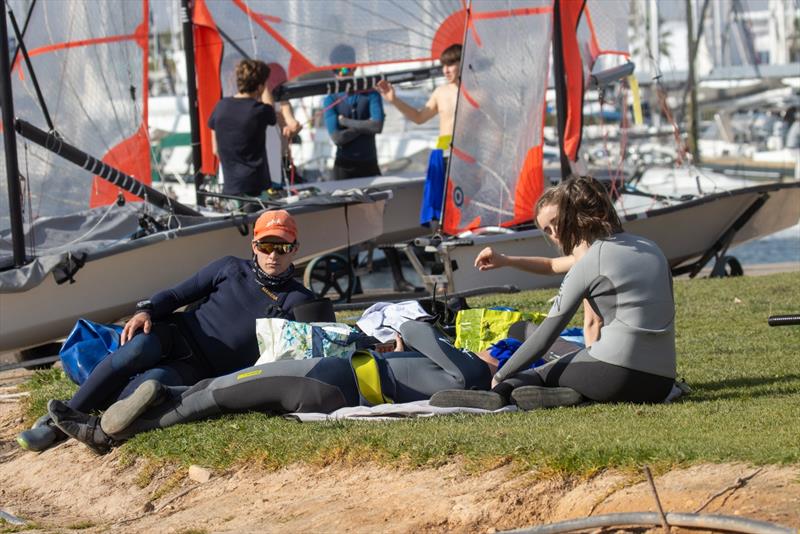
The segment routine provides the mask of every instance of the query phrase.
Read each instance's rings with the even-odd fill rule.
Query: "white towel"
[[[295,413],[285,414],[285,418],[295,419],[301,422],[315,422],[348,419],[378,421],[395,421],[418,417],[429,417],[439,415],[466,414],[485,414],[515,412],[519,409],[514,405],[508,405],[494,411],[472,408],[461,407],[443,408],[431,406],[429,400],[423,400],[405,403],[383,404],[370,407],[366,406],[344,407],[329,414],[319,413]]]
[[[432,317],[420,305],[417,301],[404,301],[396,303],[379,302],[369,307],[357,322],[358,327],[365,333],[378,339],[382,342],[387,342],[393,340],[400,326],[408,321]]]

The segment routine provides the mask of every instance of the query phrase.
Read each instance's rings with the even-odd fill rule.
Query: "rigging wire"
[[[90,125],[92,130],[96,132],[103,132],[103,129],[94,120],[83,103],[83,99],[87,96],[79,92],[71,81],[70,77],[65,74],[70,71],[72,56],[72,48],[65,48],[63,53],[64,59],[58,63],[62,66],[60,78],[63,82],[58,84],[57,97],[58,104],[56,109],[60,112],[62,103],[65,103],[64,96],[64,89],[68,88],[71,92],[77,105],[83,113],[84,117]],[[49,12],[45,7],[43,14],[45,21],[45,27],[50,43],[60,42],[54,37],[49,20]],[[65,33],[67,37],[64,41],[69,42],[72,36],[76,33],[73,26],[79,17],[68,17],[70,21]],[[105,145],[106,152],[110,151],[110,146],[106,143],[105,136],[100,135],[95,138]],[[69,137],[62,134],[68,142],[72,141]]]
[[[33,216],[31,185],[29,179],[30,173],[28,163],[28,141],[24,139],[23,143],[25,167],[25,175],[22,180],[23,186],[24,187],[23,194],[27,202],[27,216],[29,228],[32,228],[33,221],[35,220]],[[34,233],[30,231],[29,238],[29,242],[28,246],[32,256],[36,257],[36,245]]]
[[[129,108],[126,106],[118,105],[111,88],[109,82],[105,69],[98,69],[100,76],[99,76],[109,101],[113,120],[117,127],[117,133],[124,139],[128,137],[126,129],[124,125],[127,121],[120,117],[121,114],[126,114]],[[130,69],[130,60],[127,53],[127,43],[121,43],[116,47],[112,48],[102,47],[110,51],[121,48],[124,58],[121,62],[114,61],[104,63],[113,69],[118,69],[124,65],[125,71],[127,72],[129,85],[132,80]],[[89,46],[88,53],[95,56],[97,60],[96,65],[104,65],[103,61],[100,55],[101,47],[97,46]],[[111,35],[123,35],[119,28],[114,27],[116,22],[113,17],[102,17],[110,21],[114,31]],[[91,20],[87,11],[86,16],[84,20]],[[104,9],[108,9],[108,4],[103,4]],[[87,10],[87,5],[83,4],[84,10]],[[123,17],[127,20],[132,20],[128,17]],[[123,2],[122,6],[129,5]],[[125,100],[120,98],[121,103]]]
[[[253,17],[246,14],[245,13],[245,17],[248,23],[248,27],[251,38],[250,40],[253,48],[253,56],[257,58],[257,49],[255,32],[253,24]],[[249,0],[244,0],[245,7],[246,7],[248,12],[255,13],[255,11],[250,8],[250,4]]]
[[[424,26],[435,34],[437,32],[438,28],[431,23],[429,23],[415,13],[403,7],[409,3],[404,0],[389,0],[389,4],[408,15],[412,19]],[[423,3],[419,3],[415,6],[417,11],[429,15],[434,18],[433,14],[428,10],[425,9]]]
[[[85,238],[93,233],[106,218],[113,209],[117,207],[115,203],[108,205],[108,206],[96,223],[88,230],[85,233],[69,242],[48,248],[39,249],[39,253],[59,250],[61,249],[85,240]]]

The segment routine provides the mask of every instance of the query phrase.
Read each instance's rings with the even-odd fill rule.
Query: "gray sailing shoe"
[[[521,410],[530,410],[563,406],[570,406],[580,404],[585,400],[583,396],[572,388],[565,387],[521,386],[513,390],[511,394],[512,399]]]
[[[57,400],[50,400],[48,404],[48,411],[54,422],[65,434],[83,443],[99,456],[109,452],[116,442],[102,431],[99,424],[99,418],[70,408],[67,404]]]
[[[437,407],[462,407],[475,408],[493,411],[501,408],[509,403],[499,394],[493,391],[473,390],[464,390],[452,389],[450,390],[443,390],[436,393],[430,398],[430,405]]]
[[[158,404],[163,400],[165,393],[164,385],[155,380],[147,380],[138,386],[131,395],[111,405],[103,414],[100,423],[102,430],[107,434],[112,436],[125,430],[135,420],[151,406]]]
[[[67,439],[68,436],[61,431],[53,422],[49,414],[46,414],[38,419],[34,424],[31,429],[21,432],[16,439],[20,447],[26,450],[34,452],[41,452]]]

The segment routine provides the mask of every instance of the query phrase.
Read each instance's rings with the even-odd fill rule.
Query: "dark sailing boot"
[[[440,391],[434,394],[430,399],[430,405],[437,407],[447,407],[445,408],[459,407],[474,408],[493,411],[497,410],[509,404],[508,400],[498,393],[494,391],[450,389]]]
[[[106,434],[112,436],[123,431],[149,407],[160,403],[164,398],[166,394],[164,386],[156,380],[146,380],[136,388],[132,394],[125,398],[112,404],[104,413],[100,423],[102,431]]]
[[[583,396],[572,388],[564,387],[522,386],[514,389],[511,393],[511,398],[521,410],[530,410],[555,407],[576,405],[581,403],[585,400]]]
[[[56,426],[62,430],[66,435],[83,443],[99,456],[108,453],[115,444],[114,440],[104,433],[100,427],[99,418],[73,409],[62,402],[55,399],[48,402],[48,411]]]
[[[41,452],[67,439],[68,436],[61,431],[53,422],[49,414],[46,414],[38,419],[31,428],[20,433],[16,438],[19,445],[23,449],[35,452]]]

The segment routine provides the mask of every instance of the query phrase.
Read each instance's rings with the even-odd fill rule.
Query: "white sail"
[[[275,71],[273,75],[278,83],[316,72],[327,72],[338,66],[362,66],[438,59],[439,54],[453,42],[461,42],[464,26],[464,9],[461,0],[327,0],[323,3],[316,0],[300,0],[292,2],[269,0],[216,0],[207,2],[208,8],[222,35],[225,47],[222,65],[223,91],[228,94],[234,80],[232,74],[235,63],[245,55],[268,62]],[[337,53],[341,46],[350,47],[350,51]]]
[[[150,161],[146,122],[147,102],[148,2],[144,0],[71,0],[67,2],[35,2],[28,16],[30,2],[10,2],[20,26],[25,27],[24,40],[55,129],[65,141],[145,182],[150,184]],[[27,224],[41,217],[71,214],[116,200],[118,190],[43,148],[18,137],[19,170],[23,178],[24,219]],[[15,116],[49,131],[33,87],[31,75],[20,52],[11,69]],[[0,233],[9,229],[7,182],[3,161],[0,171]]]
[[[553,14],[551,0],[513,0],[501,1],[481,0],[472,2],[462,62],[461,84],[445,202],[443,229],[450,234],[482,226],[508,226],[532,220],[534,203],[543,189],[542,159],[544,114]]]

